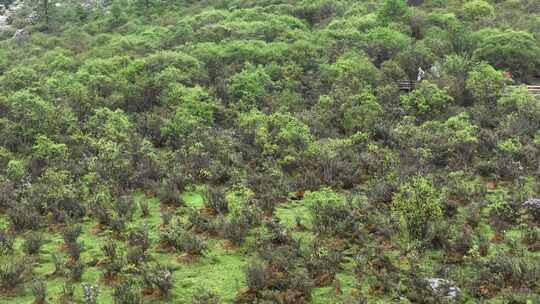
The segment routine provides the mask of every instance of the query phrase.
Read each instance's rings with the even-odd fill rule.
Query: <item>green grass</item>
[[[244,254],[244,248],[224,250],[222,240],[214,239],[207,239],[208,245],[207,255],[192,263],[177,262],[177,253],[158,253],[151,249],[151,258],[156,262],[170,265],[176,269],[173,274],[174,282],[174,287],[169,297],[165,299],[144,301],[147,303],[189,303],[194,293],[200,286],[207,290],[211,290],[220,295],[224,302],[232,303],[238,289],[245,286],[244,277],[244,267],[249,256]],[[125,248],[125,242],[113,239],[110,231],[101,232],[95,235],[90,232],[97,222],[87,218],[82,224],[84,230],[78,240],[84,245],[81,260],[86,263],[94,259],[103,259],[101,248],[107,242],[115,242],[119,248]],[[36,276],[43,277],[53,272],[54,266],[51,256],[52,253],[58,253],[63,240],[59,231],[41,230],[48,241],[42,246],[39,256],[39,262],[34,263],[33,271]],[[150,213],[149,218],[142,218],[140,209],[134,214],[134,219],[130,225],[137,225],[148,224],[151,228],[150,237],[155,247],[159,238],[159,232],[158,227],[161,223],[160,214],[161,207],[157,198],[147,198],[139,193],[134,197],[137,203],[141,200],[148,200]],[[113,303],[112,293],[113,289],[102,281],[103,270],[98,267],[86,267],[81,281],[99,285],[101,292],[99,298],[99,303]],[[34,303],[28,281],[15,296],[0,294],[0,303]],[[46,279],[49,303],[56,303],[66,280],[65,276]],[[181,195],[188,207],[201,208],[203,204],[203,197],[199,191],[190,191]],[[19,235],[15,244],[15,252],[13,256],[23,256],[22,249],[23,237]],[[76,283],[76,299],[82,299],[82,292],[80,283]],[[7,219],[4,217],[0,217],[0,227],[7,227]],[[11,258],[11,256],[0,257],[0,261],[4,262]]]
[[[254,234],[253,230],[240,248],[226,249],[222,238],[203,236],[206,240],[208,247],[206,255],[191,263],[178,261],[179,253],[164,253],[153,250],[159,240],[160,217],[162,206],[157,198],[147,198],[141,193],[137,193],[134,198],[137,204],[142,200],[147,200],[151,216],[143,218],[139,207],[128,229],[132,226],[149,225],[152,242],[151,261],[172,266],[175,270],[173,274],[174,286],[168,298],[160,299],[147,299],[144,303],[190,303],[193,296],[200,288],[211,291],[219,295],[223,303],[233,303],[238,289],[246,286],[244,270],[248,262],[256,256],[254,248]],[[367,296],[369,303],[389,303],[392,299],[386,296],[369,294],[370,276],[359,283],[353,273],[353,261],[348,253],[358,252],[362,246],[347,249],[342,271],[337,274],[343,295],[337,295],[334,285],[314,289],[312,295],[312,304],[341,303],[344,298],[359,289]],[[304,248],[318,237],[311,232],[312,224],[309,207],[302,201],[289,201],[277,207],[274,216],[298,238]],[[103,259],[101,248],[106,242],[115,242],[119,248],[125,248],[125,241],[114,239],[111,231],[103,231],[96,234],[90,233],[96,224],[94,220],[87,218],[82,222],[83,232],[79,238],[79,242],[83,243],[82,261],[86,263],[95,259]],[[60,231],[41,230],[47,240],[33,264],[33,271],[36,276],[44,278],[54,270],[51,253],[58,253],[63,242]],[[103,270],[99,267],[87,267],[84,272],[82,282],[98,284],[100,289],[99,303],[113,303],[112,288],[103,282]],[[176,209],[176,214],[186,221],[186,208],[201,209],[204,205],[203,189],[196,187],[182,194],[182,198],[187,206]],[[425,274],[433,274],[435,267],[444,260],[441,251],[431,250],[423,253],[419,262]],[[13,296],[0,293],[0,303],[34,303],[28,282]],[[49,303],[58,303],[58,299],[66,280],[66,276],[46,279]],[[506,243],[491,244],[489,255],[493,256],[508,250]],[[521,238],[521,230],[517,228],[506,231],[505,237],[519,242]],[[22,256],[23,233],[16,239],[14,256]],[[490,237],[495,233],[488,223],[482,222],[479,227],[483,234]],[[386,252],[395,261],[402,261],[399,250],[394,249]],[[232,201],[244,199],[240,193],[231,192],[228,199]],[[76,289],[76,299],[82,300],[82,290],[79,283],[75,283]],[[8,227],[7,217],[0,216],[0,227]],[[296,218],[308,229],[298,230],[296,226]],[[408,269],[407,262],[400,262],[400,269]],[[2,262],[9,260],[12,256],[0,256]],[[503,303],[497,298],[485,303]],[[462,271],[466,272],[474,269],[463,266]],[[405,240],[397,240],[401,244],[405,246]]]

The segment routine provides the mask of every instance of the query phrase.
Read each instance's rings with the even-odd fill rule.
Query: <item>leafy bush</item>
[[[150,215],[150,211],[148,201],[144,200],[142,200],[139,202],[139,206],[141,210],[141,216],[145,218],[149,216]]]
[[[309,273],[314,280],[316,285],[320,286],[324,286],[329,284],[333,281],[336,274],[341,268],[342,255],[337,250],[333,250],[330,248],[322,246],[319,244],[313,244],[308,256],[306,258],[306,267]]]
[[[155,264],[157,265],[145,267],[143,270],[143,278],[146,285],[150,288],[157,288],[162,296],[166,296],[169,292],[173,285],[173,281],[172,272],[171,268],[159,264]]]
[[[132,246],[140,246],[143,251],[145,251],[149,249],[151,245],[151,240],[149,234],[150,229],[147,224],[141,226],[137,226],[131,229],[128,233],[127,237],[128,243]]]
[[[37,233],[31,233],[27,235],[23,244],[23,250],[26,254],[33,255],[38,254],[42,245],[43,245],[44,241],[43,237],[41,234]]]
[[[38,304],[42,304],[46,303],[47,293],[47,286],[44,280],[33,280],[31,287],[31,290],[34,297],[34,303]]]
[[[463,15],[467,20],[474,21],[484,18],[494,18],[495,14],[494,7],[488,2],[481,0],[475,0],[465,3],[463,6]]]
[[[24,280],[24,275],[27,270],[27,261],[23,260],[13,260],[0,264],[0,286],[6,289],[11,290],[15,288],[21,284]]]
[[[114,304],[139,304],[143,303],[143,298],[139,289],[136,287],[134,282],[129,282],[129,281],[120,284],[114,288],[113,294]]]
[[[82,231],[82,227],[79,225],[67,225],[61,232],[62,236],[64,240],[65,244],[74,243],[76,242]]]
[[[247,219],[236,215],[229,220],[225,219],[222,222],[220,230],[224,238],[230,241],[235,245],[240,245],[243,241],[249,231],[249,224],[245,221],[249,219]]]
[[[72,260],[77,261],[81,258],[80,257],[82,249],[82,244],[77,242],[72,242],[67,244],[67,251]]]
[[[117,256],[117,252],[116,245],[114,242],[106,242],[101,248],[101,249],[106,257],[110,260],[114,260]]]
[[[167,226],[168,226],[173,216],[174,215],[170,212],[166,210],[164,211],[162,211],[160,215],[162,220],[162,226],[166,227]]]
[[[507,81],[500,71],[495,70],[490,64],[480,64],[470,72],[466,83],[466,87],[478,101],[493,107],[495,106],[495,102],[503,93],[504,88]]]
[[[480,60],[484,60],[488,62],[498,69],[504,69],[513,72],[516,78],[524,80],[530,79],[539,64],[538,57],[540,54],[540,48],[534,38],[530,33],[522,31],[516,31],[512,30],[502,31],[498,30],[486,35],[479,41],[479,46],[474,53],[474,57]]]
[[[172,178],[168,178],[163,181],[158,189],[157,196],[160,200],[162,202],[166,204],[177,205],[183,205],[183,202],[181,198],[181,190],[177,184]]]
[[[492,216],[492,223],[497,229],[502,230],[507,224],[511,224],[516,223],[519,215],[517,208],[518,208],[517,204],[513,203],[510,195],[507,190],[501,188],[492,191],[486,195],[486,199],[489,204],[490,213]]]
[[[313,226],[315,231],[319,234],[325,236],[341,236],[346,235],[351,232],[354,220],[354,216],[351,212],[351,207],[343,195],[335,192],[328,188],[325,188],[315,192],[306,192],[303,199],[310,208],[311,215],[313,219]]]
[[[217,214],[225,214],[229,212],[228,202],[225,196],[225,193],[223,189],[215,188],[211,187],[206,190],[205,197],[205,206]]]
[[[11,233],[5,230],[0,230],[0,255],[3,255],[12,253],[15,239],[15,236]]]
[[[19,231],[27,229],[36,229],[40,227],[41,219],[37,211],[31,206],[27,202],[22,204],[17,204],[8,209],[7,215],[14,229]]]
[[[245,271],[246,277],[247,286],[249,290],[255,292],[263,290],[266,286],[265,269],[261,264],[252,264],[248,265]]]
[[[85,268],[85,265],[80,261],[76,261],[72,263],[68,263],[66,266],[69,270],[69,277],[71,281],[76,282],[80,282]]]
[[[146,259],[147,261],[148,255],[146,251],[140,246],[135,246],[128,249],[126,255],[126,262],[131,265],[138,266],[142,264]],[[119,269],[122,270],[122,268]]]
[[[431,180],[427,178],[419,176],[415,176],[410,180],[400,186],[399,190],[392,199],[393,209],[396,214],[404,219],[411,239],[417,239],[421,240],[425,238],[429,223],[432,222],[442,216],[442,208],[445,198],[444,189],[437,189]]]
[[[407,112],[420,120],[437,117],[439,115],[450,105],[453,100],[444,90],[439,89],[436,85],[432,84],[427,81],[424,81],[419,84],[419,87],[410,94],[401,96],[401,103]]]
[[[215,293],[211,291],[201,288],[195,291],[191,304],[217,304],[221,303],[220,297]]]
[[[201,212],[194,209],[189,210],[188,218],[189,224],[196,229],[201,232],[216,233],[216,221],[215,217],[205,212]]]

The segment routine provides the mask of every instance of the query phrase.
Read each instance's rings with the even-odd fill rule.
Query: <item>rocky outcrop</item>
[[[530,214],[535,221],[540,222],[540,199],[530,199],[523,203],[522,207],[526,210],[528,214]]]
[[[437,297],[444,298],[447,300],[455,300],[460,297],[461,291],[453,282],[440,278],[427,278],[423,280],[425,280],[426,286],[433,295]]]
[[[12,29],[12,23],[15,16],[23,6],[23,3],[20,1],[15,1],[8,7],[9,6],[0,5],[0,32],[6,31]]]

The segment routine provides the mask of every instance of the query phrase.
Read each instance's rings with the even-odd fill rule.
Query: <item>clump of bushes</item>
[[[44,280],[35,280],[32,282],[31,289],[32,293],[34,297],[34,303],[37,304],[42,304],[46,303],[47,293],[47,286]]]
[[[352,233],[355,220],[354,214],[352,212],[353,208],[347,201],[346,197],[343,195],[335,192],[328,188],[325,188],[318,191],[312,192],[306,192],[304,196],[304,200],[310,209],[313,220],[313,228],[315,232],[322,236],[338,237],[344,237],[349,235]]]
[[[72,282],[80,282],[85,268],[85,264],[84,264],[80,261],[74,261],[67,263],[66,267],[68,268],[69,272],[69,277]]]
[[[200,288],[195,291],[191,304],[217,304],[221,303],[220,297],[215,293],[206,289],[202,288]]]
[[[182,192],[184,189],[185,185],[180,181],[176,178],[165,178],[159,187],[157,192],[157,196],[162,203],[167,204],[179,206],[184,204],[184,203],[181,197]]]
[[[310,275],[314,280],[316,286],[325,286],[334,281],[335,276],[341,268],[342,254],[338,251],[320,244],[316,244],[311,245],[311,249],[306,258],[305,265]]]
[[[192,209],[188,212],[188,220],[191,226],[190,228],[194,228],[197,232],[204,232],[212,234],[216,234],[217,230],[217,225],[216,218],[212,215],[208,214],[208,213]]]
[[[151,244],[151,242],[149,234],[150,228],[145,223],[145,225],[133,227],[128,233],[127,237],[128,243],[131,246],[140,246],[143,251],[144,252],[145,252],[150,248]]]
[[[37,233],[31,233],[27,235],[23,244],[23,250],[26,254],[30,255],[34,255],[38,254],[44,242],[43,236],[41,234]]]
[[[35,230],[40,227],[41,218],[37,210],[27,203],[23,203],[19,204],[15,204],[7,210],[7,215],[13,228],[18,231],[29,229]]]
[[[195,234],[188,231],[184,228],[181,222],[178,219],[163,231],[162,232],[160,238],[162,243],[179,251],[185,252],[187,254],[193,256],[199,256],[203,254],[206,248],[206,244],[200,237]]]
[[[286,272],[272,270],[272,268],[261,264],[256,263],[248,265],[245,271],[247,285],[248,289],[245,292],[237,294],[236,303],[245,303],[264,302],[293,304],[294,303],[308,303],[311,298],[311,293],[314,285],[308,274],[301,269],[297,269]]]
[[[4,289],[8,290],[12,290],[24,282],[25,277],[25,273],[27,270],[27,262],[24,258],[19,260],[14,260],[8,261],[0,265],[0,286]]]
[[[540,251],[540,228],[536,227],[532,227],[534,228],[529,228],[525,230],[522,236],[522,243],[524,243],[530,251]]]
[[[170,290],[173,286],[172,268],[158,264],[157,264],[152,266],[148,266],[143,269],[143,279],[146,287],[152,290],[155,289],[158,291],[160,296],[167,296]]]
[[[143,299],[141,291],[137,287],[134,282],[128,281],[120,284],[115,287],[113,293],[114,304],[143,304]]]
[[[228,201],[227,201],[225,192],[222,188],[214,187],[209,187],[205,193],[205,207],[212,211],[214,213],[223,215],[228,213],[229,211]]]
[[[221,229],[220,229],[222,236],[228,240],[233,244],[238,246],[242,243],[246,236],[249,231],[249,225],[248,218],[241,217],[240,215],[234,215],[229,219],[223,219],[221,223]]]
[[[404,219],[409,235],[411,239],[424,240],[428,230],[429,223],[439,219],[442,215],[442,207],[446,198],[444,189],[437,189],[432,181],[426,177],[416,176],[409,181],[403,184],[394,196],[392,201],[394,210],[396,214]]]
[[[15,240],[15,236],[11,233],[6,230],[0,230],[0,255],[3,255],[12,253]]]
[[[76,242],[82,231],[82,227],[79,225],[67,225],[62,231],[61,233],[64,241],[66,245],[70,243],[72,243]]]
[[[123,254],[118,252],[115,244],[111,242],[112,243],[107,243],[101,248],[106,258],[102,263],[105,270],[104,277],[109,280],[115,277],[119,273],[120,273],[126,264],[126,260]]]

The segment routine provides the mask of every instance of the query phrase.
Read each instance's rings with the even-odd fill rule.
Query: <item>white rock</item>
[[[428,286],[434,294],[439,296],[444,297],[450,300],[455,299],[460,295],[461,291],[453,282],[444,279],[438,278],[427,278],[425,280]]]

